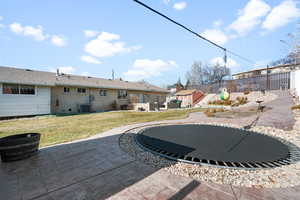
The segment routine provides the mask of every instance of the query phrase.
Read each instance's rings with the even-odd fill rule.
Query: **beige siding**
[[[77,88],[73,87],[70,87],[70,93],[64,93],[64,87],[53,87],[52,90],[52,100],[51,107],[53,113],[78,113],[81,104],[91,104],[91,112],[98,112],[112,110],[114,105],[112,104],[117,103],[117,109],[120,109],[120,105],[125,105],[131,103],[146,103],[148,102],[153,103],[159,100],[160,104],[164,103],[166,99],[166,95],[159,93],[144,92],[134,91],[128,91],[128,99],[118,99],[118,90],[110,89],[102,89],[107,91],[107,96],[100,96],[100,89],[94,88],[86,88],[86,93],[82,94],[77,92]]]
[[[91,107],[92,111],[96,112],[103,111],[111,110],[112,109],[112,105],[115,101],[117,98],[117,90],[108,90],[107,88],[107,96],[100,96],[100,89],[91,89],[91,93],[93,97],[93,101],[91,103]]]
[[[163,104],[166,100],[166,94],[160,93],[151,92],[133,91],[129,91],[129,93],[130,99],[132,103],[153,103],[158,101],[160,103],[158,104]],[[137,98],[138,102],[132,101],[135,100],[136,100]]]
[[[64,92],[64,87],[53,87],[52,90],[51,107],[51,111],[54,113],[75,113],[79,112],[80,105],[83,104],[89,104],[89,94],[90,90],[86,87],[86,93],[79,93],[77,92],[77,88],[71,87],[70,86],[70,90],[69,94]]]
[[[31,95],[9,94],[3,94],[2,89],[2,84],[0,84],[0,117],[22,116],[32,115],[36,115],[49,114],[50,112],[50,93],[51,91],[50,87],[46,87],[36,86],[36,93],[35,95]]]
[[[54,113],[78,113],[80,110],[80,105],[84,104],[88,104],[91,105],[91,111],[94,112],[98,112],[110,110],[112,109],[112,105],[117,99],[117,90],[115,90],[107,89],[107,96],[100,96],[100,89],[92,88],[86,88],[86,93],[79,93],[77,92],[77,88],[73,87],[68,87],[70,88],[70,92],[69,93],[65,93],[64,91],[64,87],[55,87],[53,88],[52,89],[52,101],[51,105],[53,114]]]

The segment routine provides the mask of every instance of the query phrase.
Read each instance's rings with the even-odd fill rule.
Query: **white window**
[[[80,93],[86,93],[86,88],[77,88],[77,92]]]
[[[70,88],[66,87],[64,87],[64,93],[69,93],[70,92]]]
[[[118,90],[118,97],[119,99],[126,98],[128,94],[127,95],[127,90]]]
[[[19,94],[19,85],[15,84],[3,84],[3,94]]]
[[[31,95],[35,95],[35,86],[33,85],[27,85],[11,84],[3,84],[3,94],[14,94]]]
[[[35,86],[33,85],[20,85],[20,94],[31,95],[35,95]]]
[[[99,96],[107,96],[107,90],[100,90],[99,94],[101,95]]]

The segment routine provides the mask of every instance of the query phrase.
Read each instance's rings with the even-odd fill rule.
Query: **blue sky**
[[[216,48],[143,8],[130,0],[114,0],[108,1],[94,0],[78,1],[66,0],[62,1],[54,0],[43,1],[33,0],[2,0],[0,8],[0,66],[9,66],[49,71],[54,71],[59,67],[63,72],[84,75],[88,75],[106,78],[111,78],[111,72],[113,68],[116,76],[128,80],[145,80],[158,85],[170,84],[177,81],[179,77],[184,81],[185,73],[196,59],[207,63],[222,62],[223,52]],[[219,44],[252,60],[259,64],[263,64],[282,57],[287,53],[288,47],[279,40],[288,40],[287,33],[295,32],[300,16],[299,2],[293,0],[229,0],[225,1],[215,0],[206,1],[178,0],[142,0],[147,4],[189,27]],[[228,64],[234,73],[250,69],[255,66],[235,57],[229,55]]]

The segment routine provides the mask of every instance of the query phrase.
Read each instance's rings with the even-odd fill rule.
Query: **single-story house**
[[[199,90],[194,89],[192,90],[182,90],[176,93],[176,99],[182,101],[181,106],[182,107],[192,107],[201,101],[201,100],[204,96],[204,94],[203,92]]]
[[[120,80],[115,80],[59,73],[56,73],[8,67],[0,67],[0,117],[7,117],[65,113],[96,112],[121,109],[137,109],[135,105],[151,104],[155,103],[160,105],[165,102],[168,91],[162,88],[143,82],[131,82]]]
[[[279,73],[288,72],[296,70],[300,70],[300,66],[298,63],[297,65],[293,64],[280,64],[282,65],[278,65],[270,67],[266,67],[252,70],[238,73],[232,75],[232,76],[234,80],[239,79],[241,79],[255,77],[263,75],[269,74]]]

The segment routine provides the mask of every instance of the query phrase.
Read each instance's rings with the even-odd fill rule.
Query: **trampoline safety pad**
[[[138,145],[146,150],[164,157],[175,160],[196,164],[201,164],[212,165],[221,167],[240,168],[272,168],[290,164],[294,161],[292,156],[293,148],[283,141],[283,140],[258,133],[242,129],[220,126],[191,124],[184,125],[172,125],[156,126],[143,129],[137,134],[135,139]]]

